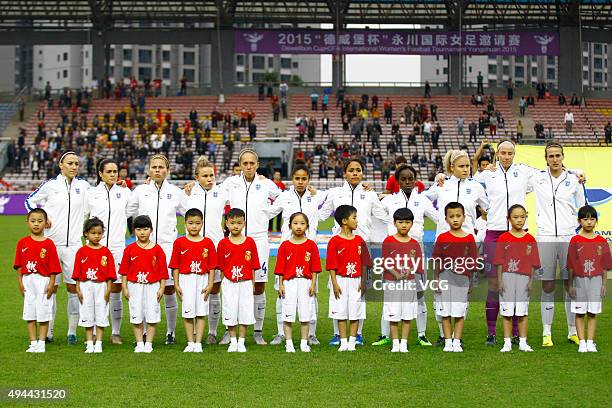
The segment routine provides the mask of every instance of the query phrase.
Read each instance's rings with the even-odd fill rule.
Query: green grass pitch
[[[5,284],[0,286],[0,359],[3,368],[0,372],[0,388],[66,388],[68,399],[51,406],[159,406],[170,407],[193,406],[362,406],[472,406],[476,404],[490,406],[609,406],[610,369],[612,361],[609,301],[604,306],[604,313],[599,317],[597,339],[599,353],[578,354],[576,346],[566,342],[566,324],[562,303],[557,304],[553,332],[554,348],[542,349],[539,304],[534,301],[531,306],[529,340],[535,352],[500,354],[499,347],[487,348],[484,344],[486,329],[483,302],[471,302],[465,329],[465,352],[461,354],[445,353],[434,347],[423,348],[415,345],[416,328],[413,323],[409,354],[390,354],[389,349],[369,346],[379,333],[381,304],[369,303],[364,331],[368,344],[354,353],[340,353],[326,344],[332,333],[332,323],[327,317],[328,292],[325,284],[320,284],[318,336],[323,344],[313,348],[312,353],[287,355],[283,346],[257,346],[247,337],[247,354],[226,354],[226,346],[206,346],[203,354],[182,354],[185,340],[182,322],[178,324],[177,345],[163,346],[164,322],[162,318],[153,354],[134,354],[132,348],[133,336],[126,313],[122,329],[124,346],[105,345],[103,355],[85,355],[83,345],[71,346],[65,345],[66,319],[66,294],[62,285],[59,292],[55,344],[48,345],[46,354],[25,354],[28,342],[25,322],[21,321],[22,303],[12,265],[16,241],[27,233],[24,217],[0,217],[0,251]],[[269,341],[275,332],[275,293],[270,283],[267,289],[267,309],[264,336]],[[437,328],[429,301],[428,335],[432,341],[437,337]],[[30,401],[21,404],[39,406],[40,401]],[[325,271],[320,278],[323,283],[328,280]],[[84,331],[79,327],[79,341],[83,339]],[[299,338],[296,327],[294,338]]]

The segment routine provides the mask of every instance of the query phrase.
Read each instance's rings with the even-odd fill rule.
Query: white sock
[[[445,347],[448,346],[452,346],[453,344],[453,340],[451,339],[445,339]]]
[[[87,341],[85,342],[86,346],[87,347],[93,347],[93,341]]]
[[[504,342],[505,346],[507,344],[511,344],[511,338],[507,337],[504,337]]]
[[[102,341],[100,340],[96,340],[95,345],[98,346],[102,346]]]
[[[245,343],[245,338],[241,337],[239,338],[238,339],[238,345],[244,345]]]
[[[407,346],[407,339],[401,339],[400,342],[400,346]]]
[[[286,344],[287,346],[291,345],[289,346],[294,347],[293,340],[291,339],[286,339]]]
[[[444,335],[442,323],[442,317],[437,314],[435,314],[435,317],[438,325],[439,331],[439,335],[440,337],[444,337]]]
[[[44,339],[42,340],[38,340],[38,342],[35,342],[38,346],[43,348],[44,350],[45,346],[45,341]]]
[[[47,336],[49,337],[53,337],[54,329],[54,325],[56,316],[57,306],[56,295],[57,294],[53,293],[51,299],[51,316],[50,316],[48,332]]]
[[[542,335],[545,336],[551,336],[551,331],[552,325],[547,324],[543,324],[543,330]]]
[[[318,303],[316,297],[314,300],[314,308],[313,317],[309,324],[309,336],[316,336],[317,323],[318,313]]]
[[[144,342],[140,341],[142,342],[137,342],[137,347],[142,348],[144,347]]]
[[[119,335],[121,326],[123,309],[122,308],[122,304],[121,293],[110,293],[110,300],[109,304],[111,320],[112,332],[113,335]]]
[[[461,339],[453,339],[452,344],[454,346],[459,346],[461,345],[460,340]]]
[[[230,344],[232,345],[236,345],[237,343],[237,338],[235,337],[230,337]]]
[[[568,337],[577,335],[577,333],[575,323],[575,313],[571,313],[571,297],[570,299],[569,294],[566,290],[565,295],[565,301],[564,303],[567,322],[568,328]]]
[[[594,344],[594,340],[587,340],[586,343],[588,345],[592,345]]]
[[[334,335],[339,335],[338,321],[337,319],[333,319],[333,325]]]
[[[417,311],[416,324],[419,337],[425,336],[426,332],[427,324],[427,318],[428,314],[424,296],[418,299],[418,307]]]
[[[358,325],[358,327],[357,334],[360,335],[362,334],[363,325],[364,321],[364,319],[360,319]]]
[[[300,344],[301,347],[307,346],[308,344],[308,340],[306,339],[301,339]]]
[[[31,341],[30,342],[30,346],[35,346],[39,343],[38,342],[37,340],[33,340]]]
[[[349,335],[348,341],[348,345],[352,347],[354,347],[356,343],[356,337],[350,336]]]
[[[174,333],[176,329],[176,325],[178,310],[178,306],[177,302],[176,293],[171,295],[164,295],[165,306],[167,323],[167,334]]]
[[[393,338],[392,343],[393,348],[395,348],[399,346],[400,344],[400,340],[398,339],[394,339]]]
[[[276,314],[277,330],[277,334],[281,337],[284,333],[283,329],[282,308],[282,300],[281,298],[277,296],[276,301]]]
[[[70,293],[69,291],[68,296],[67,310],[68,312],[68,335],[76,335],[77,326],[79,317],[79,304],[78,295],[75,293]]]
[[[526,338],[527,337],[519,337],[519,345],[523,346],[527,345]]]
[[[265,294],[254,295],[254,312],[255,318],[254,331],[262,331],[263,327],[263,324],[265,316],[266,302],[266,298]]]
[[[381,333],[382,336],[389,337],[390,335],[390,326],[389,322],[385,320],[383,315],[381,313],[381,319],[380,323]]]
[[[349,343],[348,342],[347,338],[341,338],[340,341],[340,347],[345,346]]]
[[[543,326],[549,325],[550,326],[552,325],[554,317],[554,306],[555,308],[554,299],[554,292],[548,292],[542,291],[541,300],[541,310],[542,322]],[[550,334],[543,334],[545,335],[551,335]]]
[[[145,343],[145,347],[152,348],[152,345],[153,343],[149,341],[148,341],[146,342]]]
[[[193,346],[196,344],[193,342],[188,342],[188,346],[194,347]]]
[[[208,318],[209,328],[208,333],[216,336],[218,324],[220,316],[220,296],[217,292],[217,294],[211,294],[209,297],[209,314]]]
[[[586,341],[584,340],[579,340],[579,346],[582,347],[586,345]]]

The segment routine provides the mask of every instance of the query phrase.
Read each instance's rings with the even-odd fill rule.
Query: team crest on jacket
[[[167,195],[167,199],[172,199],[172,194],[168,193]]]
[[[307,251],[305,254],[304,260],[307,262],[309,262],[311,258],[311,253]]]
[[[207,258],[208,256],[208,249],[206,248],[204,248],[202,254],[202,258]]]
[[[104,267],[106,267],[108,262],[106,256],[102,256],[101,259],[101,265]]]
[[[309,203],[312,201],[312,197],[308,196],[310,197],[307,197],[307,202],[309,202]]]
[[[76,194],[80,194],[80,188],[75,188],[75,192]]]
[[[216,198],[218,197],[218,192],[214,191],[216,192],[213,192],[213,197]]]
[[[565,186],[568,187],[570,186],[570,181],[565,181]]]
[[[419,206],[419,202],[417,201],[416,201],[413,203],[414,207],[418,207]]]
[[[157,257],[155,256],[153,256],[152,261],[152,266],[156,266],[157,262]]]
[[[47,251],[45,248],[42,248],[40,252],[40,258],[43,259],[46,257]]]
[[[119,198],[117,199],[121,198],[121,193],[116,193],[116,198]]]
[[[514,177],[517,178],[518,178],[518,171],[514,171],[513,174]]]
[[[466,188],[466,194],[471,194],[471,188]]]
[[[532,251],[532,245],[527,245],[526,250],[526,255],[530,255]]]
[[[360,199],[363,200],[365,199],[365,194],[360,194]]]
[[[245,259],[246,261],[250,261],[251,259],[251,251],[245,251]]]
[[[256,190],[260,190],[261,188],[261,184],[257,183],[255,186]]]

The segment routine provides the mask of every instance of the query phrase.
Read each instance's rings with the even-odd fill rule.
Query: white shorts
[[[574,277],[574,286],[576,290],[576,298],[571,300],[571,312],[577,314],[584,314],[588,313],[595,314],[600,314],[602,311],[602,302],[603,300],[601,296],[602,280],[602,276],[595,276],[591,277]]]
[[[529,315],[528,314],[530,295],[528,288],[529,276],[513,273],[504,272],[502,275],[503,283],[503,292],[501,292],[499,297],[500,305],[500,311],[501,315],[507,317],[518,316],[520,317]]]
[[[202,292],[208,284],[209,274],[179,274],[179,280],[182,293],[182,317],[191,319],[197,317],[208,316],[209,304],[208,300],[204,300]]]
[[[161,243],[163,244],[159,244],[165,254],[167,267],[170,261],[173,249],[173,243]],[[172,270],[168,268],[168,278],[166,281],[166,285],[164,286],[174,286],[173,274]]]
[[[108,319],[109,311],[109,306],[104,297],[107,285],[106,282],[82,281],[80,285],[81,292],[83,296],[83,302],[79,304],[79,326],[88,328],[93,326],[100,327],[106,327],[110,324]]]
[[[227,279],[223,279],[221,286],[222,290],[222,313],[223,325],[230,327],[238,325],[251,325],[255,324],[254,309],[253,281],[249,280],[237,282],[233,282]]]
[[[441,286],[446,282],[446,287],[441,290],[441,293],[435,293],[434,309],[436,314],[442,317],[449,317],[460,318],[465,317],[468,305],[469,276],[465,275],[460,275],[450,271],[442,271],[439,276]]]
[[[419,285],[418,281],[415,280],[411,281],[394,281],[391,283],[403,284],[401,283],[411,282],[415,286],[408,287],[404,286],[402,289],[392,289],[387,286],[387,288],[384,292],[383,319],[389,322],[407,321],[416,319],[418,310],[417,289]]]
[[[147,284],[128,282],[129,302],[130,323],[135,324],[140,324],[144,322],[151,324],[159,323],[161,320],[161,311],[160,304],[157,300],[157,293],[160,287],[160,282],[158,282]]]
[[[285,297],[282,301],[282,320],[285,322],[296,322],[296,309],[300,322],[308,322],[314,320],[315,306],[314,307],[315,296],[309,296],[309,289],[311,285],[311,280],[304,278],[295,278],[284,281],[285,293]]]
[[[121,261],[122,260],[125,247],[113,247],[109,248],[110,251],[113,256],[115,262],[116,274],[117,277],[114,283],[121,283],[122,281],[122,277],[119,273],[119,269]]]
[[[30,321],[47,322],[51,319],[52,305],[51,299],[47,299],[46,292],[51,279],[36,273],[29,274],[23,275],[22,279],[25,291],[24,297],[23,316],[23,320]]]
[[[82,247],[78,246],[56,246],[57,251],[61,266],[63,274],[63,279],[66,284],[76,284],[76,282],[72,279],[72,275],[74,270],[74,264],[76,256],[77,251]],[[55,282],[56,285],[59,285],[61,279],[58,277]]]
[[[254,271],[256,283],[268,281],[268,265],[270,250],[270,243],[267,235],[259,237],[252,237],[255,241],[258,253],[258,259],[259,259],[261,268],[255,271]]]
[[[568,279],[568,273],[566,265],[567,260],[568,248],[572,236],[542,236],[538,235],[536,238],[539,252],[541,268],[537,270],[534,275],[534,279],[552,281],[556,279],[557,261],[558,260],[560,279],[564,280]]]
[[[360,320],[366,318],[366,304],[363,296],[363,292],[359,291],[362,280],[362,277],[354,278],[336,276],[337,282],[342,292],[337,300],[332,289],[330,290],[329,297],[329,318],[337,320]]]

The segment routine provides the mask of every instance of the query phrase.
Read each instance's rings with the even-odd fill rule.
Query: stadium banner
[[[560,48],[559,34],[554,31],[532,31],[528,32],[508,31],[481,31],[469,32],[397,30],[345,30],[337,34],[329,30],[235,30],[235,53],[301,54],[384,54],[427,55],[447,55],[461,53],[468,55],[541,55],[558,56]]]
[[[596,233],[603,236],[608,242],[612,244],[612,181],[609,175],[609,161],[612,156],[612,147],[595,147],[591,148],[579,147],[564,147],[564,164],[566,168],[584,170],[586,177],[585,185],[587,201],[597,210],[599,219],[596,229]],[[531,146],[519,145],[516,150],[515,163],[523,163],[536,168],[545,169],[544,146]],[[533,194],[527,194],[528,223],[529,231],[535,235],[537,229],[535,215],[535,200]]]
[[[29,194],[9,194],[6,192],[0,192],[0,215],[23,215],[27,214],[27,210],[25,206],[25,201]]]

